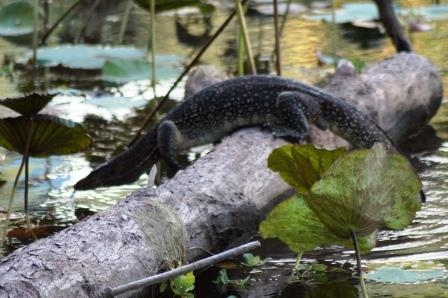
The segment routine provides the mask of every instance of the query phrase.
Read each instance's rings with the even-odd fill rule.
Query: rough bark
[[[0,262],[0,297],[91,297],[95,295],[95,289],[115,286],[153,274],[165,267],[170,260],[179,260],[185,256],[190,260],[204,255],[207,250],[219,249],[231,242],[256,233],[259,221],[274,204],[291,193],[291,189],[276,175],[267,169],[266,160],[271,150],[285,142],[258,129],[249,129],[240,131],[225,139],[211,152],[158,188],[145,188],[134,193],[112,208],[89,218],[51,237],[38,241],[18,250]],[[369,69],[364,76],[349,75],[347,79],[360,86],[352,86],[358,103],[365,95],[378,96],[375,100],[377,107],[371,106],[367,110],[379,119],[386,117],[396,118],[382,107],[392,101],[418,103],[417,107],[423,111],[439,102],[441,97],[441,83],[434,68],[425,60],[413,54],[407,55],[400,54],[393,59],[380,63],[383,67],[374,72],[374,68]],[[377,73],[393,72],[397,64],[403,72],[403,68],[415,72],[411,75],[394,76],[391,81],[377,84]],[[348,87],[337,88],[337,84],[345,84],[340,72],[329,85],[329,90],[338,96]],[[334,145],[331,133],[318,133],[312,138],[321,144]],[[405,114],[416,106],[403,105],[395,108],[397,112]],[[408,117],[398,119],[398,126],[408,125]],[[399,99],[390,97],[391,89],[398,90],[394,93]],[[367,83],[369,77],[374,78],[373,82]],[[424,80],[420,78],[432,78],[435,80]],[[364,84],[369,89],[362,91]],[[394,118],[385,123],[393,123]],[[411,86],[409,90],[402,87]]]

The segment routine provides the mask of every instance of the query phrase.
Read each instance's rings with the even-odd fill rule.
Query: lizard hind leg
[[[178,145],[182,136],[180,132],[174,122],[170,120],[163,120],[159,125],[157,129],[157,146],[160,154],[163,159],[168,165],[173,174],[177,172],[181,168],[175,158],[177,153]]]
[[[278,122],[274,124],[271,128],[275,136],[284,138],[290,142],[299,143],[303,142],[309,133],[309,121],[316,122],[320,115],[320,108],[318,103],[298,92],[287,91],[279,94],[276,101],[276,105]]]

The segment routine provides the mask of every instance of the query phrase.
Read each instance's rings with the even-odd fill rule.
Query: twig
[[[155,114],[169,97],[170,93],[175,89],[177,85],[190,70],[199,60],[205,52],[213,42],[221,33],[228,25],[235,15],[237,11],[233,11],[218,29],[203,46],[177,79],[162,99],[158,103],[150,112],[144,120],[141,125],[139,129],[136,133],[134,137],[131,141],[129,145],[130,146],[139,138],[143,130]],[[248,0],[243,0],[241,4],[244,5]]]
[[[126,292],[159,283],[173,278],[180,275],[209,266],[227,259],[241,254],[258,247],[261,245],[259,241],[255,241],[237,247],[215,255],[184,266],[179,267],[175,269],[159,274],[120,286],[111,289],[111,294],[115,296]]]
[[[274,18],[275,38],[275,48],[276,62],[275,60],[277,75],[281,76],[282,75],[281,64],[281,55],[280,40],[279,21],[278,6],[278,2],[279,1],[275,0],[273,1],[274,9]]]

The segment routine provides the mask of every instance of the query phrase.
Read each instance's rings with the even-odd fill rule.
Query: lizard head
[[[119,185],[128,184],[134,182],[147,170],[154,164],[155,160],[151,159],[140,162],[137,164],[133,164],[128,160],[124,159],[125,154],[121,154],[115,158],[101,165],[95,169],[85,177],[78,181],[74,186],[74,190],[85,190],[94,189],[100,187],[116,186]]]

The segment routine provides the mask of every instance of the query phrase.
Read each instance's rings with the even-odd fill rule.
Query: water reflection
[[[53,73],[45,72],[41,78],[50,90],[65,91],[51,103],[50,110],[61,116],[83,122],[94,139],[94,146],[83,154],[45,159],[31,159],[31,181],[32,197],[29,209],[40,218],[44,218],[48,213],[52,213],[52,225],[63,225],[76,221],[75,210],[87,209],[91,211],[100,211],[112,205],[128,194],[146,184],[146,175],[135,184],[98,190],[73,193],[72,185],[96,166],[125,148],[133,131],[137,128],[145,114],[155,103],[154,97],[164,95],[174,80],[162,80],[157,87],[157,94],[153,93],[148,81],[133,82],[123,85],[108,85],[91,77],[82,81],[70,76],[62,77]],[[441,265],[447,269],[448,249],[448,147],[448,106],[446,103],[433,121],[433,125],[443,144],[437,151],[420,157],[423,168],[421,174],[428,201],[418,213],[413,225],[401,231],[384,231],[379,234],[379,245],[367,258],[367,266],[372,268],[391,262],[401,265],[411,261],[433,261],[434,268]],[[284,76],[291,77],[313,84],[322,80],[332,70],[332,66],[319,67],[315,52],[334,53],[343,57],[371,62],[380,60],[392,55],[395,51],[389,41],[375,31],[366,31],[347,26],[338,26],[336,34],[332,25],[290,16],[283,33],[282,45]],[[433,31],[410,35],[415,51],[428,57],[440,68],[445,90],[448,90],[448,27],[445,20],[432,21]],[[183,24],[190,21],[160,14],[157,18],[158,29],[157,42],[160,53],[188,56],[195,51],[194,45],[176,40],[176,21]],[[220,66],[228,70],[235,70],[235,28],[230,28],[207,52],[202,61]],[[274,32],[271,19],[253,16],[248,20],[254,52],[262,57],[271,57],[273,49]],[[369,289],[378,296],[394,293],[393,297],[413,297],[436,296],[443,292],[443,283],[439,281],[426,285],[411,285],[391,287],[369,283]],[[0,208],[6,209],[13,178],[21,157],[0,148],[1,175],[8,177],[6,185],[0,187]],[[147,42],[148,15],[139,10],[133,12],[131,26],[133,34],[127,37],[127,41],[145,49]],[[209,34],[207,25],[215,28],[223,22],[228,13],[221,10],[204,23],[192,21],[188,25],[188,30],[198,36]],[[0,77],[0,90],[3,96],[13,96],[28,77],[24,74],[15,78]],[[349,252],[341,251],[329,253],[325,251],[327,262],[342,267]],[[104,41],[113,43],[116,36],[116,19],[106,19]],[[0,60],[6,54],[15,53],[22,49],[0,38]],[[304,297],[323,297],[320,291],[329,289],[327,284],[300,290]],[[188,152],[183,158],[183,163],[190,161],[210,150],[208,146]],[[165,105],[165,112],[174,107],[183,96],[182,85],[171,94],[174,100]],[[19,216],[22,212],[23,183],[19,186],[13,208]],[[351,292],[353,288],[346,275],[344,283],[334,283],[335,291]],[[404,5],[426,5],[428,1],[410,1],[402,1]],[[297,293],[298,289],[295,284],[285,292],[285,298],[290,293]],[[67,93],[67,84],[76,91]],[[68,38],[66,30],[59,38]],[[0,256],[4,251],[0,247]]]

